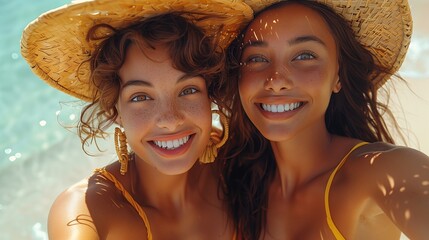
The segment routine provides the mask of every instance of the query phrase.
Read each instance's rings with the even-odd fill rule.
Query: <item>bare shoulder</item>
[[[355,175],[360,183],[360,188],[364,188],[369,195],[377,204],[395,224],[402,231],[409,237],[413,239],[423,239],[429,235],[429,229],[426,227],[429,222],[429,157],[420,151],[407,147],[397,146],[385,143],[372,143],[364,146],[357,150],[354,156]]]
[[[48,220],[48,227],[49,239],[76,239],[77,236],[80,239],[98,239],[97,233],[90,215],[84,198],[88,188],[88,180],[84,179],[68,188],[57,197],[50,209]]]
[[[412,148],[394,145],[386,143],[377,142],[365,145],[357,149],[351,154],[350,158],[349,172],[355,176],[359,181],[368,182],[369,186],[376,184],[378,185],[383,184],[399,186],[400,182],[409,184],[414,183],[419,179],[424,182],[429,180],[429,157],[423,153]]]
[[[377,171],[385,172],[386,171],[396,175],[397,174],[401,175],[404,174],[410,174],[411,170],[415,174],[418,169],[422,170],[425,169],[427,173],[429,169],[429,157],[423,153],[415,149],[407,147],[402,146],[398,146],[386,143],[377,142],[375,143],[371,143],[364,146],[357,150],[356,156],[359,160],[364,162],[368,168],[371,168]]]

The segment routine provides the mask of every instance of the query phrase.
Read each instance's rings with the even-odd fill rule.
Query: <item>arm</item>
[[[402,231],[411,239],[426,239],[429,234],[429,157],[418,151],[410,148],[396,147],[390,150],[382,152],[373,162],[376,187],[374,198],[378,204],[386,214],[398,227]]]
[[[86,179],[80,182],[74,185],[59,195],[53,204],[50,210],[48,220],[48,234],[50,240],[84,239],[87,240],[94,239],[99,239],[96,229],[88,210],[85,200],[85,196],[88,184]]]

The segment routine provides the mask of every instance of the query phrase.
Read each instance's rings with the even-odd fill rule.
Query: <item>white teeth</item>
[[[190,137],[188,136],[178,139],[165,141],[153,141],[157,146],[168,150],[172,150],[177,148],[183,145],[188,141]]]
[[[299,102],[295,102],[297,103],[283,104],[272,105],[268,104],[261,104],[262,107],[265,111],[277,113],[275,112],[284,112],[291,111],[301,106],[303,104]]]

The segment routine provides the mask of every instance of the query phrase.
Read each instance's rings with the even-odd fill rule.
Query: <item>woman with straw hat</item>
[[[225,161],[225,180],[232,213],[239,235],[244,239],[399,239],[402,232],[412,239],[427,239],[429,232],[429,157],[416,150],[396,145],[384,117],[392,114],[378,97],[379,88],[397,72],[403,60],[410,41],[412,23],[408,4],[405,0],[385,1],[330,0],[318,1],[284,1],[271,5],[273,1],[249,1],[249,5],[258,13],[239,38],[231,46],[232,73],[237,75],[227,83],[233,115],[230,122],[230,141],[222,152],[224,157],[230,158]]]
[[[22,41],[22,53],[34,72],[51,86],[90,103],[83,109],[78,129],[83,146],[101,137],[105,137],[110,126],[115,124],[115,143],[118,161],[95,171],[94,175],[78,183],[59,195],[52,206],[49,216],[48,230],[50,239],[233,239],[233,229],[229,222],[218,186],[220,174],[212,164],[196,164],[198,158],[201,163],[213,163],[218,148],[224,144],[228,134],[228,126],[222,110],[225,106],[220,100],[219,84],[224,80],[224,47],[235,37],[237,29],[252,16],[252,10],[246,5],[237,1],[215,0],[160,1],[150,0],[90,0],[76,2],[46,13],[30,24],[24,31]],[[211,103],[217,104],[224,132],[212,128]]]

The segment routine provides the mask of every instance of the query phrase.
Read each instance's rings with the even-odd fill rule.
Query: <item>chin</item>
[[[192,168],[196,161],[197,160],[193,161],[182,161],[170,162],[166,162],[162,163],[157,166],[156,167],[159,172],[166,175],[172,175],[170,176],[177,175],[178,175],[186,173]]]
[[[268,140],[272,142],[277,142],[288,141],[291,137],[291,133],[287,130],[283,128],[284,129],[275,128],[271,128],[273,129],[258,129],[262,135],[264,137]]]

